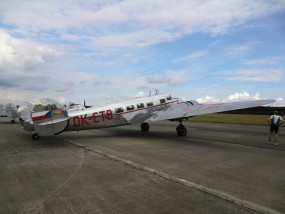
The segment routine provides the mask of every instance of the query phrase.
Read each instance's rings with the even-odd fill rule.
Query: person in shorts
[[[270,126],[270,131],[269,135],[268,144],[271,144],[271,140],[273,137],[274,135],[274,145],[277,145],[278,133],[280,125],[283,123],[283,120],[281,116],[277,115],[277,111],[275,111],[272,113],[274,114],[269,117],[271,118],[268,118],[268,123]]]

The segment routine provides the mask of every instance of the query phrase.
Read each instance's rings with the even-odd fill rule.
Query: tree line
[[[272,115],[274,110],[278,112],[278,115],[282,115],[285,116],[285,107],[280,107],[262,106],[258,106],[260,107],[255,107],[244,109],[235,110],[224,112],[222,113],[235,114],[246,114],[263,115]]]

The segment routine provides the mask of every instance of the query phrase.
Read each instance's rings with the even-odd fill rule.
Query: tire
[[[40,137],[39,134],[35,133],[32,135],[32,139],[35,140],[39,140]]]
[[[141,126],[141,131],[144,132],[148,132],[149,130],[149,124],[147,123],[142,123]]]
[[[187,130],[183,124],[179,124],[176,129],[177,133],[178,136],[181,137],[185,137],[187,134]]]

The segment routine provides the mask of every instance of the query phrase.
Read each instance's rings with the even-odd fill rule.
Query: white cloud
[[[47,67],[49,63],[53,61],[59,56],[58,52],[50,48],[40,44],[34,42],[29,40],[17,39],[13,38],[8,34],[0,30],[0,77],[1,75],[0,83],[0,87],[17,87],[20,91],[21,89],[30,90],[43,90],[49,87],[48,83],[50,79],[47,72],[43,72],[43,69]]]
[[[253,95],[250,94],[246,92],[239,93],[237,92],[235,93],[230,95],[225,98],[221,98],[221,99],[213,97],[207,95],[207,96],[201,98],[197,98],[196,101],[203,104],[213,103],[217,103],[234,102],[250,100],[261,100],[260,95],[261,94],[257,93]]]
[[[95,79],[99,76],[95,73],[91,73],[76,71],[70,71],[62,73],[62,79],[68,80],[70,82],[78,82],[93,81],[93,79]]]
[[[248,42],[248,43],[240,45],[233,45],[229,47],[228,47],[224,50],[224,54],[226,55],[235,57],[246,53],[253,49],[255,44],[257,44],[257,42]]]
[[[16,39],[12,37],[7,33],[0,31],[0,69],[5,69],[10,67],[15,69],[19,68],[20,69],[33,69],[42,65],[50,62],[59,57],[59,53],[56,51],[43,45],[41,45],[29,40],[20,39]]]
[[[139,31],[131,33],[115,34],[107,35],[96,37],[90,38],[92,46],[95,48],[100,48],[121,47],[127,47],[134,46],[141,47],[148,46],[159,43],[160,42],[164,42],[171,41],[179,37],[179,35],[175,33],[170,33],[166,31],[161,31],[153,29],[148,29],[150,30]]]
[[[285,58],[279,57],[269,57],[267,58],[253,59],[245,60],[243,63],[243,64],[251,66],[265,66],[276,65],[277,63],[284,62],[285,60]]]
[[[197,102],[202,104],[205,103],[216,103],[220,102],[220,100],[216,98],[206,95],[205,97],[197,98],[196,100]]]
[[[284,98],[280,97],[275,98],[276,100],[277,101],[272,104],[274,106],[283,106],[284,107],[285,106],[285,102]]]
[[[251,1],[243,0],[237,1],[207,0],[203,1],[193,0],[180,0],[179,3],[175,0],[159,0],[155,1],[147,0],[140,0],[104,1],[96,0],[80,2],[76,0],[57,1],[53,0],[48,2],[33,0],[26,1],[22,4],[15,0],[1,2],[0,13],[2,17],[2,22],[17,27],[10,30],[16,33],[29,38],[32,32],[33,36],[46,33],[58,35],[67,41],[77,41],[81,39],[91,38],[95,46],[106,45],[118,47],[127,46],[144,46],[166,41],[170,41],[178,37],[196,32],[206,32],[214,34],[225,33],[230,27],[242,24],[248,20],[256,18],[281,11],[285,9],[285,4],[283,0],[263,1],[264,0]]]
[[[25,90],[19,90],[16,88],[1,88],[0,104],[12,103],[16,104],[20,104],[25,101],[31,101],[31,102],[36,100],[43,96],[41,91],[33,91],[33,92]]]
[[[63,82],[65,83],[58,84],[58,85],[55,89],[56,92],[71,92],[75,84],[74,82]]]
[[[190,79],[188,78],[187,74],[190,72],[187,70],[182,70],[180,71],[167,71],[166,74],[162,75],[156,75],[150,76],[145,79],[147,79],[147,83],[156,84],[161,84],[165,83],[171,85],[176,85],[184,82]]]
[[[203,57],[207,55],[207,51],[197,51],[184,57],[178,58],[173,60],[172,62],[174,63],[182,61],[189,61],[196,60]]]
[[[170,83],[171,81],[171,79],[169,77],[161,75],[152,75],[154,76],[147,77],[147,82],[150,83],[160,83],[158,84],[163,83]]]
[[[242,69],[226,71],[220,72],[220,76],[219,78],[228,80],[239,81],[245,81],[264,82],[279,82],[283,81],[283,78],[285,70],[283,69],[273,68],[275,69]]]
[[[245,92],[241,93],[235,93],[231,95],[230,95],[224,100],[225,102],[230,101],[236,101],[251,100],[260,100],[261,98],[260,99],[260,95],[261,94],[257,93],[254,95],[250,95],[249,93]]]
[[[93,81],[92,85],[93,84],[94,85],[98,85],[107,84],[110,82],[106,81],[94,80],[96,81]]]
[[[237,1],[207,0],[203,1],[195,0],[163,0],[152,1],[148,0],[92,0],[81,2],[74,0],[59,1],[55,0],[48,1],[28,0],[23,3],[16,0],[9,0],[0,2],[0,20],[2,29],[6,29],[6,33],[0,30],[0,84],[1,90],[11,88],[11,96],[15,94],[15,90],[33,90],[29,96],[24,92],[22,99],[29,99],[34,95],[54,97],[54,98],[71,96],[76,99],[76,95],[66,93],[73,90],[76,94],[82,93],[92,101],[107,97],[133,96],[131,90],[146,90],[158,88],[167,91],[172,85],[171,89],[178,90],[176,86],[189,80],[189,69],[178,63],[172,68],[173,64],[168,64],[176,53],[179,57],[183,52],[176,51],[181,43],[167,43],[162,52],[161,46],[155,44],[171,42],[184,36],[200,32],[214,34],[221,34],[226,33],[233,27],[240,26],[249,21],[281,11],[285,9],[285,2],[281,0],[266,1],[262,0],[251,1],[243,0]],[[279,63],[280,69],[243,69],[229,70],[233,74],[221,73],[222,79],[260,81],[278,81],[284,77],[284,70]],[[193,53],[180,57],[176,61],[190,60],[192,62],[206,56],[209,52],[200,49],[206,47],[199,43],[195,44],[190,41],[189,37],[184,37]],[[246,43],[240,46],[233,46],[226,50],[234,54],[239,54],[251,51],[256,43]],[[217,37],[218,46],[224,47],[226,40],[221,40]],[[259,61],[248,61],[246,65],[266,63]],[[60,56],[59,52],[64,54],[55,67],[55,62]],[[98,94],[94,95],[93,88],[98,93],[98,89],[105,88]],[[191,64],[191,71],[198,65]],[[149,50],[145,47],[153,45]],[[246,74],[249,70],[253,74]],[[189,90],[188,85],[184,90]],[[155,74],[149,72],[155,70]],[[43,45],[45,43],[53,46]],[[165,71],[166,67],[170,71]],[[40,94],[37,90],[42,90]]]
[[[143,91],[138,92],[135,96],[136,97],[143,97],[145,95]]]

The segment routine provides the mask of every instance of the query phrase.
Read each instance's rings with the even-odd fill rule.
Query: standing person
[[[270,126],[270,133],[269,135],[268,144],[271,144],[271,140],[274,135],[274,145],[277,145],[277,143],[279,127],[283,122],[283,120],[281,116],[277,115],[277,111],[274,111],[270,118],[268,118],[268,123]]]

